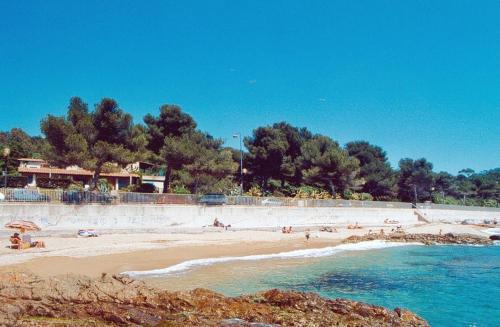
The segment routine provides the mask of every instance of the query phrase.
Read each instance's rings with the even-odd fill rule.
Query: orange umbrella
[[[30,231],[39,231],[42,229],[34,223],[30,221],[21,220],[17,220],[6,224],[5,227],[7,228],[23,230]]]

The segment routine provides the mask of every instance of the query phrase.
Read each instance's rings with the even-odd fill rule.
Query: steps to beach
[[[416,215],[418,219],[418,221],[426,222],[427,223],[431,223],[431,222],[424,213],[423,213],[417,209],[414,210],[414,215]]]

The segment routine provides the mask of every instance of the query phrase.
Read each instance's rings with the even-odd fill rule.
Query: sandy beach
[[[317,227],[311,229],[311,240],[305,241],[304,229],[298,230],[291,234],[284,234],[279,230],[226,230],[218,228],[191,229],[153,232],[124,231],[109,233],[103,232],[99,237],[89,238],[81,238],[68,232],[58,232],[53,234],[33,235],[33,239],[42,240],[48,245],[45,249],[31,249],[20,251],[7,248],[8,239],[5,235],[0,243],[0,270],[28,270],[43,276],[51,276],[70,273],[84,274],[93,277],[106,273],[114,274],[132,270],[148,270],[168,267],[185,261],[194,259],[276,253],[308,248],[319,248],[336,245],[343,239],[352,235],[361,235],[367,233],[368,229],[351,230],[346,228],[340,228],[337,233],[319,232]],[[467,233],[488,236],[482,231],[484,228],[468,225],[436,224],[426,224],[405,228],[410,233],[446,233]],[[394,226],[389,225],[382,228],[387,234]]]

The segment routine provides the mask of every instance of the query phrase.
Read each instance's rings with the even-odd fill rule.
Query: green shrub
[[[7,176],[7,183],[6,187],[11,188],[23,188],[28,184],[28,180],[27,177],[21,176]],[[5,187],[4,183],[5,181],[5,176],[0,176],[0,187]]]
[[[262,195],[262,191],[260,187],[256,185],[254,185],[244,194],[248,196],[261,197]]]
[[[331,199],[332,197],[330,193],[324,190],[322,190],[309,186],[303,186],[299,188],[295,194],[296,199],[297,198],[303,198],[322,199]]]
[[[103,178],[101,179],[99,179],[96,186],[98,191],[103,193],[107,193],[112,189],[112,185],[109,183],[107,179]]]
[[[135,192],[144,193],[156,193],[157,191],[157,189],[154,184],[148,183],[143,183],[136,187],[136,188]]]
[[[350,200],[367,201],[371,201],[373,200],[373,196],[372,195],[368,193],[346,192],[344,194],[346,198],[346,199]]]
[[[189,189],[188,189],[183,185],[176,185],[172,190],[174,194],[189,194],[191,193]]]
[[[42,177],[38,177],[37,180],[37,186],[41,188],[51,189],[55,189],[58,188],[65,189],[69,187],[69,186],[72,182],[72,180],[68,178],[56,178]]]
[[[73,191],[83,191],[84,187],[82,182],[77,182],[73,181],[68,187],[67,189]]]
[[[132,184],[121,188],[120,189],[121,192],[136,192],[137,186],[137,185]]]
[[[496,200],[492,199],[488,199],[483,201],[483,206],[488,207],[496,207],[498,206],[498,202]]]

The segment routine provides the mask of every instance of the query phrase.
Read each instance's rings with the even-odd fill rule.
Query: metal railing
[[[90,203],[113,204],[118,203],[118,197],[109,193],[100,193],[84,191],[70,191],[55,189],[8,189],[2,188],[0,191],[4,196],[4,201],[9,202],[36,203],[57,203],[80,204]]]
[[[191,194],[169,194],[126,192],[118,192],[102,193],[86,191],[77,191],[54,189],[21,189],[1,188],[0,193],[4,193],[4,202],[39,203],[52,203],[75,204],[81,205],[93,203],[115,205],[123,204],[182,205],[200,205],[202,196]],[[230,196],[229,196],[225,196],[224,204],[239,206],[290,207],[303,207],[318,208],[322,207],[353,208],[384,208],[411,209],[413,204],[402,202],[367,201],[334,199],[320,199],[277,197]],[[425,203],[417,203],[416,209],[464,210],[500,212],[500,208],[484,207],[474,207]]]
[[[472,206],[450,205],[443,204],[427,203],[417,203],[416,207],[419,209],[426,209],[447,210],[454,210],[475,211],[480,211],[499,212],[500,214],[500,207],[492,207]]]

